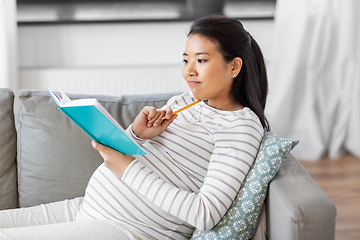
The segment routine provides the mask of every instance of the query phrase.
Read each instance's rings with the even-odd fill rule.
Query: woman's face
[[[232,63],[227,63],[219,51],[216,43],[201,35],[196,34],[189,36],[186,42],[185,50],[183,56],[184,62],[182,74],[194,96],[196,99],[207,100],[209,105],[218,109],[227,110],[231,103],[230,94],[233,78],[232,67]]]

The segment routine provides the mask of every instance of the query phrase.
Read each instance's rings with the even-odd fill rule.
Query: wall
[[[186,39],[186,34],[192,22],[153,22],[151,23],[127,23],[81,24],[35,25],[20,25],[18,29],[19,61],[20,68],[19,81],[20,88],[44,90],[48,87],[55,88],[57,84],[66,92],[119,95],[124,94],[138,94],[177,91],[187,90],[181,75],[182,55]],[[258,42],[262,49],[267,62],[271,60],[271,42],[273,30],[273,20],[248,20],[243,22],[244,26]]]

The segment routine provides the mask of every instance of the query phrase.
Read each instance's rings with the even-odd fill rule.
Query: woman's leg
[[[29,227],[7,228],[0,229],[0,239],[25,240],[23,239],[30,240],[68,240],[72,239],[77,240],[114,240],[118,239],[125,240],[129,240],[148,239],[144,237],[134,235],[131,231],[124,227],[115,226],[107,221],[87,220],[89,221],[77,221],[54,224],[34,226]]]
[[[59,239],[64,240],[72,239],[77,240],[92,240],[105,239],[114,240],[118,239],[125,240],[133,240],[144,239],[148,240],[148,238],[132,230],[127,228],[116,222],[91,220],[74,221],[79,208],[82,202],[82,198],[75,198],[75,199],[40,205],[33,207],[0,211],[0,239],[9,240],[25,239],[30,240],[46,240],[50,239],[55,240]]]
[[[66,200],[53,203],[39,205],[34,207],[14,209],[0,211],[0,228],[9,228],[18,227],[35,226],[49,224],[60,223],[74,221],[75,216],[79,206],[82,201],[82,197],[81,197],[70,200]]]

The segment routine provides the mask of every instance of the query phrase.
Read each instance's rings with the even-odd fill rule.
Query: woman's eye
[[[182,62],[185,63],[189,62],[188,61],[184,59]]]
[[[207,61],[204,59],[198,59],[199,64],[200,63],[203,63]]]

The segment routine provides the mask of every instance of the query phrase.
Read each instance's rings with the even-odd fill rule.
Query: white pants
[[[148,239],[140,234],[136,233],[120,224],[116,222],[108,221],[100,221],[82,219],[75,222],[75,220],[82,198],[75,198],[75,199],[46,204],[28,208],[6,210],[0,211],[0,240],[14,239],[45,240],[69,239],[80,240],[84,239],[88,240],[107,239],[111,240],[120,239],[126,240],[143,239]]]

